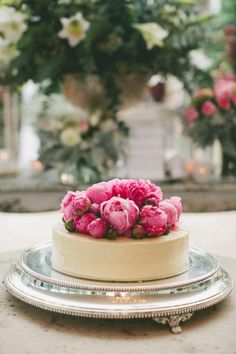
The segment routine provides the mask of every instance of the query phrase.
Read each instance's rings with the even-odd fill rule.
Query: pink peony
[[[167,223],[170,228],[175,228],[178,223],[178,212],[176,207],[167,199],[162,201],[159,204],[159,208],[166,213],[167,217]]]
[[[94,184],[87,189],[86,194],[87,196],[92,202],[100,205],[101,203],[110,199],[113,195],[112,190],[114,183],[116,183],[116,179],[106,182],[101,182]]]
[[[145,205],[140,212],[140,222],[144,227],[146,231],[146,233],[150,236],[155,236],[162,235],[167,229],[167,216],[165,212],[156,206],[149,205]]]
[[[75,212],[73,206],[73,201],[76,196],[76,192],[70,191],[69,190],[63,199],[60,206],[60,211],[63,213],[63,217],[65,220],[66,221],[73,219],[75,215]]]
[[[96,204],[97,203],[92,203],[89,210],[91,210],[89,211],[95,214],[99,214],[100,212],[100,205]]]
[[[88,233],[88,227],[91,222],[96,219],[96,216],[94,214],[90,213],[87,213],[80,217],[76,217],[74,220],[74,225],[77,231],[81,233],[86,234]]]
[[[195,107],[189,107],[185,112],[184,114],[186,122],[190,123],[193,122],[198,119],[199,115],[199,114]]]
[[[88,224],[87,230],[90,235],[96,238],[102,238],[104,235],[106,231],[106,224],[104,220],[100,218],[96,218]]]
[[[140,179],[141,180],[129,179],[121,179],[123,180],[118,180],[113,186],[113,195],[115,195],[125,199],[129,199],[133,201],[140,207],[145,200],[150,199],[151,199],[157,203],[162,199],[162,193],[160,187],[159,187],[152,183],[148,180],[144,180]]]
[[[74,211],[77,216],[81,216],[87,211],[88,211],[91,205],[91,202],[89,198],[87,197],[85,192],[83,191],[81,192],[76,192],[76,196],[74,198],[72,203],[74,210]]]
[[[210,101],[206,101],[202,104],[201,109],[202,113],[206,116],[211,116],[215,114],[216,112],[216,106]]]
[[[179,218],[182,212],[182,205],[181,198],[177,196],[174,196],[170,197],[168,201],[174,205],[177,210],[178,214],[178,218]]]
[[[139,214],[139,210],[137,206],[134,202],[130,200],[117,197],[112,197],[110,200],[106,201],[101,204],[100,209],[102,217],[106,220],[109,225],[117,230],[121,234],[123,234],[133,226]]]

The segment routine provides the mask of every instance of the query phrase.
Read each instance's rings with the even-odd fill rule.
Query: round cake
[[[188,240],[188,233],[183,230],[172,231],[167,235],[155,238],[136,240],[119,236],[116,240],[98,239],[94,238],[88,235],[83,235],[76,233],[71,233],[64,229],[64,225],[59,223],[54,226],[52,238],[52,264],[54,269],[66,274],[83,278],[100,280],[115,281],[140,281],[151,280],[173,276],[186,271],[189,265],[188,254],[189,249]]]
[[[62,201],[61,206],[62,217],[64,224],[60,223],[54,226],[52,238],[52,265],[54,269],[68,275],[88,279],[119,282],[144,281],[159,279],[174,276],[187,270],[189,266],[189,253],[188,233],[179,227],[179,221],[182,211],[181,198],[174,196],[164,200],[161,188],[157,186],[148,180],[120,179],[114,179],[110,181],[97,183],[89,187],[84,191],[68,192]]]

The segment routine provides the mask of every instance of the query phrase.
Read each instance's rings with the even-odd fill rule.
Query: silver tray
[[[186,272],[174,277],[152,281],[119,283],[87,280],[64,275],[52,269],[51,264],[51,243],[47,242],[36,246],[24,252],[16,263],[12,265],[6,274],[4,280],[6,287],[11,294],[21,300],[32,305],[43,309],[70,315],[89,317],[122,319],[127,318],[153,318],[157,323],[169,324],[172,332],[177,333],[181,332],[180,322],[188,319],[193,315],[194,311],[204,309],[221,301],[232,291],[232,281],[229,275],[220,265],[217,259],[209,253],[197,248],[191,248],[189,253],[190,261],[190,267]]]

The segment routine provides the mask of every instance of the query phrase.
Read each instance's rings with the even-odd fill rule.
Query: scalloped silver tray
[[[157,322],[170,325],[172,332],[177,333],[181,332],[180,322],[188,319],[193,315],[194,311],[206,308],[224,299],[232,289],[232,281],[229,275],[220,265],[217,259],[212,255],[198,248],[191,248],[189,253],[190,261],[190,267],[186,272],[174,277],[152,281],[125,283],[94,281],[67,276],[52,269],[51,264],[51,243],[47,242],[36,246],[24,252],[16,263],[12,265],[6,274],[4,280],[6,287],[11,294],[21,300],[34,306],[47,310],[77,316],[121,319],[126,318],[152,318]]]

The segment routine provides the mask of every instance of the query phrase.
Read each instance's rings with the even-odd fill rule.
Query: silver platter
[[[103,318],[151,318],[160,323],[168,323],[175,334],[181,332],[180,322],[188,319],[193,315],[194,311],[206,308],[224,299],[232,289],[232,281],[229,275],[220,265],[217,259],[210,254],[197,248],[191,248],[189,253],[190,261],[190,267],[186,272],[177,276],[153,281],[127,283],[105,282],[95,281],[66,276],[52,269],[51,264],[51,243],[47,242],[36,246],[24,252],[16,263],[12,265],[6,274],[4,281],[8,290],[12,295],[25,302],[43,309],[70,315]]]

